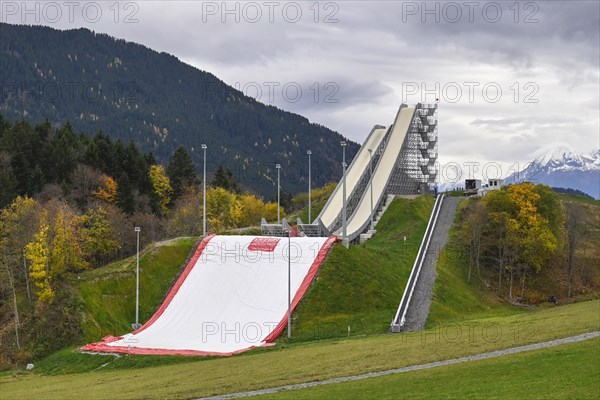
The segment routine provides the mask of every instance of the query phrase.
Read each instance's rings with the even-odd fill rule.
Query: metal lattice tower
[[[438,137],[437,110],[437,104],[426,104],[418,103],[405,140],[395,166],[386,191],[386,195],[411,195],[433,191],[436,183],[437,175]]]

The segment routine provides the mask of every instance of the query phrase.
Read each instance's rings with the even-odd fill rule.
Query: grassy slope
[[[500,300],[492,289],[486,289],[474,274],[471,284],[467,282],[468,266],[468,257],[460,243],[460,230],[457,224],[460,220],[460,210],[466,206],[470,199],[464,199],[459,205],[454,225],[450,231],[448,244],[441,254],[437,266],[437,277],[434,289],[434,295],[428,321],[428,327],[446,321],[455,321],[497,315],[506,315],[516,312],[518,309]],[[598,206],[600,202],[580,196],[558,194],[562,201],[575,201],[587,205],[589,214],[586,220],[587,224],[592,226],[588,231],[581,245],[587,251],[579,252],[577,261],[579,268],[586,266],[587,277],[597,283],[600,275],[593,265],[598,259],[598,252],[597,243],[600,238]],[[550,295],[554,295],[558,298],[561,293],[566,293],[566,272],[561,264],[558,266],[550,265],[540,274],[529,277],[528,289],[530,293],[536,290],[541,293],[545,293],[544,300]],[[585,299],[598,298],[598,292],[594,291],[589,293],[577,293],[579,299]],[[580,276],[576,273],[575,284]]]
[[[295,314],[294,340],[304,340],[346,336],[349,324],[353,335],[386,332],[401,296],[433,204],[433,198],[421,197],[414,200],[397,199],[390,207],[378,225],[378,234],[366,244],[347,249],[336,245],[321,269],[319,277],[309,290]],[[135,256],[96,270],[86,272],[80,275],[77,286],[85,312],[82,316],[84,336],[87,341],[96,341],[108,334],[122,334],[129,331],[135,315]],[[193,238],[184,238],[162,246],[145,251],[141,258],[140,322],[148,320],[163,300],[167,288],[185,260],[194,242]],[[406,246],[401,238],[407,236]]]
[[[185,399],[217,394],[263,388],[389,369],[453,358],[569,336],[600,329],[600,301],[596,300],[512,315],[471,321],[462,325],[452,324],[421,332],[414,332],[401,335],[380,335],[358,338],[277,346],[273,348],[250,352],[232,357],[207,360],[194,360],[181,364],[135,369],[131,368],[136,359],[149,359],[141,356],[122,357],[116,360],[109,356],[72,355],[74,362],[78,360],[75,371],[83,373],[49,376],[36,373],[0,376],[0,389],[3,398],[50,398],[73,399],[91,398],[98,399],[118,397],[124,399],[159,398]],[[99,359],[108,364],[99,371],[90,372],[101,365]],[[582,377],[577,377],[573,384],[577,384]],[[546,371],[535,370],[541,375]]]
[[[507,315],[518,311],[518,309],[500,301],[492,294],[485,291],[475,277],[470,285],[467,281],[468,267],[468,257],[460,243],[460,229],[458,225],[461,211],[467,204],[469,200],[465,199],[458,204],[454,225],[450,229],[448,243],[441,253],[436,268],[437,276],[434,288],[434,292],[427,327],[446,321],[458,321],[473,318],[479,318],[496,315]]]
[[[318,277],[299,306],[295,315],[293,334],[294,340],[304,340],[346,336],[350,325],[352,335],[380,333],[386,333],[400,300],[433,205],[433,198],[423,196],[414,200],[396,199],[390,206],[377,226],[377,234],[365,244],[346,248],[336,244],[321,268]],[[403,238],[407,236],[406,245],[403,244]]]
[[[590,399],[599,397],[600,385],[600,339],[593,339],[585,342],[563,345],[554,348],[539,350],[492,359],[399,374],[358,381],[283,392],[256,398],[290,399],[304,398],[309,399],[357,398],[388,399],[408,398],[415,399],[459,398],[466,399]]]
[[[320,188],[313,189],[311,196],[311,219],[314,220],[319,214],[325,205],[336,186],[336,183],[329,183]],[[300,218],[303,223],[311,223],[308,218],[308,192],[304,193],[301,193],[295,196],[293,201],[301,207],[301,208],[289,214],[288,218],[288,222],[293,225],[296,223],[296,218]]]
[[[586,197],[571,194],[557,193],[557,194],[561,200],[566,201],[573,201],[585,204],[600,206],[600,200],[591,199]]]
[[[85,272],[79,275],[76,286],[81,299],[83,311],[81,315],[84,338],[88,341],[97,341],[108,334],[119,335],[131,331],[131,323],[135,322],[135,278],[136,260],[134,256],[95,270]],[[140,322],[147,321],[162,302],[166,294],[167,289],[185,261],[195,241],[195,238],[182,238],[159,246],[153,245],[142,253],[140,260]]]

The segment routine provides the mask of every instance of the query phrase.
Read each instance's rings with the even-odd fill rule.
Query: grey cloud
[[[139,2],[139,24],[116,24],[106,19],[92,26],[80,20],[73,24],[63,23],[50,26],[66,29],[82,26],[170,53],[199,68],[210,72],[230,84],[256,82],[299,83],[304,95],[296,102],[282,101],[281,94],[270,104],[305,115],[312,121],[323,124],[361,143],[374,123],[389,125],[402,99],[402,83],[413,82],[427,84],[474,81],[479,83],[498,82],[504,90],[502,101],[492,104],[481,100],[480,95],[473,103],[463,99],[452,105],[442,99],[440,105],[440,157],[446,160],[473,159],[511,161],[527,161],[535,149],[557,142],[572,141],[578,152],[598,143],[599,99],[600,3],[593,1],[519,1],[519,22],[515,23],[511,8],[516,2],[495,2],[502,6],[503,16],[497,24],[486,21],[479,12],[471,23],[465,14],[456,24],[444,20],[422,23],[420,15],[403,15],[403,7],[414,5],[421,7],[424,2],[366,1],[333,2],[340,8],[335,16],[340,22],[323,24],[324,10],[320,10],[319,23],[314,23],[310,9],[314,2],[302,2],[304,18],[294,25],[277,17],[274,23],[263,20],[257,23],[221,23],[220,18],[202,19],[202,4],[198,2],[176,1],[172,2]],[[510,86],[517,82],[523,96],[523,83],[534,82],[539,86],[538,104],[524,104],[522,98],[514,103]],[[338,85],[337,103],[315,102],[310,86],[318,82],[321,90],[328,81]],[[539,7],[534,16],[538,23],[524,23],[523,19],[533,10],[528,4]],[[452,2],[427,2],[428,7],[447,7]],[[408,99],[409,104],[422,100],[418,97]],[[478,9],[492,2],[482,1]]]

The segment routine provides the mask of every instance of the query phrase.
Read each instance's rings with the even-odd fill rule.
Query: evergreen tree
[[[130,181],[127,175],[123,173],[117,182],[117,196],[118,198],[117,203],[121,209],[130,215],[134,213],[135,209],[135,198],[134,198]]]
[[[14,174],[12,167],[6,163],[3,163],[0,159],[0,188],[3,188],[0,192],[0,209],[5,207],[11,204],[12,200],[17,197],[17,181]]]
[[[167,169],[167,174],[170,180],[173,191],[173,200],[177,199],[183,192],[186,187],[194,185],[197,179],[196,166],[188,153],[184,147],[180,146],[175,151],[171,159]]]
[[[241,192],[240,188],[231,170],[225,168],[220,165],[217,170],[211,184],[214,187],[219,187],[232,192],[237,193]]]

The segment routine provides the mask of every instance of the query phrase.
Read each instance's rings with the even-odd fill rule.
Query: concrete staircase
[[[371,238],[376,232],[375,228],[385,212],[389,206],[396,196],[394,195],[388,195],[385,200],[381,208],[378,212],[374,219],[373,223],[373,227],[365,233],[359,235],[359,243],[361,244],[365,242]]]

